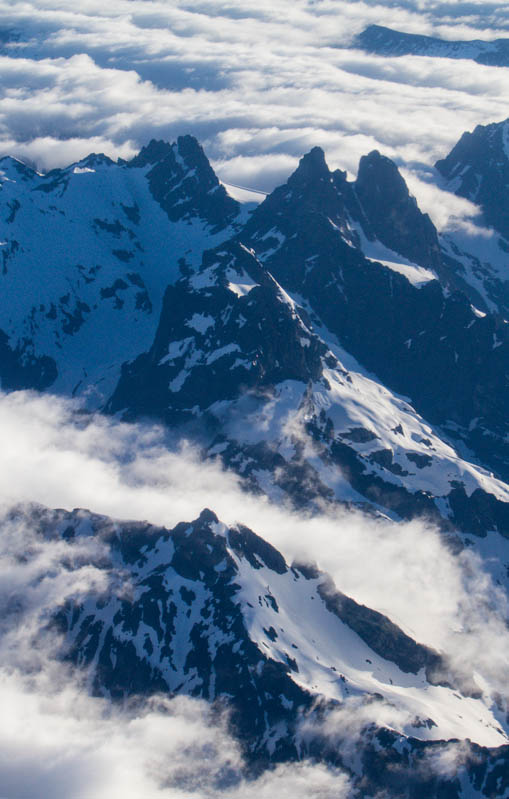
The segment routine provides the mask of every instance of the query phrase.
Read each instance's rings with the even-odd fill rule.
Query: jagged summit
[[[447,183],[447,187],[459,196],[464,197],[479,205],[482,211],[484,224],[493,228],[509,240],[509,118],[501,122],[487,125],[478,125],[473,132],[465,132],[447,157],[436,162],[435,166]]]
[[[437,232],[429,216],[421,212],[414,197],[410,193],[406,183],[394,161],[375,150],[366,156],[361,157],[355,187],[355,191],[376,238],[388,247],[413,261],[431,269],[439,269],[441,260]]]
[[[167,158],[172,152],[172,146],[168,141],[152,139],[149,144],[144,146],[137,155],[128,162],[132,167],[144,166],[148,164],[154,164]]]
[[[324,151],[321,147],[315,146],[306,154],[300,159],[299,164],[296,170],[289,179],[289,184],[296,183],[303,183],[329,177],[330,172],[326,163]]]
[[[91,167],[106,166],[112,166],[116,163],[109,157],[103,153],[91,153],[79,162],[79,166],[80,165]]]

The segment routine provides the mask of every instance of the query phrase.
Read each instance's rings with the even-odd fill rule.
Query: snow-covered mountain
[[[110,395],[118,379],[121,364],[150,346],[166,286],[179,278],[181,271],[199,264],[203,250],[233,232],[232,225],[239,213],[239,206],[220,185],[197,141],[191,137],[181,137],[174,146],[153,141],[132,161],[115,163],[103,155],[91,155],[68,168],[41,175],[10,157],[0,160],[2,232],[0,237],[2,304],[0,323],[0,347],[2,363],[2,383],[5,388],[34,387],[68,394],[88,392],[91,406],[101,406]]]
[[[354,46],[367,52],[383,56],[399,56],[410,55],[457,59],[469,59],[483,65],[503,67],[509,66],[509,39],[497,39],[492,41],[476,40],[446,40],[435,37],[417,34],[410,34],[379,25],[370,25],[354,39]]]
[[[30,527],[33,547],[27,554],[28,562],[44,542],[59,542],[61,564],[66,568],[83,568],[83,541],[94,539],[96,556],[89,563],[105,575],[100,586],[51,607],[43,626],[36,629],[32,643],[36,648],[49,631],[59,636],[59,657],[71,661],[85,672],[92,693],[116,700],[159,692],[200,697],[230,709],[230,725],[252,767],[296,759],[309,752],[320,761],[348,768],[358,792],[392,790],[395,776],[404,790],[392,795],[407,796],[414,785],[428,790],[427,796],[457,795],[458,778],[424,772],[425,759],[441,748],[444,740],[470,738],[476,754],[471,764],[464,762],[463,781],[478,796],[489,796],[494,770],[499,772],[499,790],[507,789],[508,727],[496,705],[476,684],[471,675],[453,673],[437,653],[413,640],[387,618],[342,594],[328,576],[309,564],[287,564],[281,554],[245,526],[226,527],[207,509],[194,522],[183,522],[170,531],[143,523],[120,522],[85,511],[50,511],[38,505],[14,509],[2,519],[2,524]],[[327,723],[339,722],[342,710],[351,708],[360,715],[374,705],[374,717],[385,715],[385,732],[370,723],[364,726],[354,752],[338,744],[350,734],[339,727],[335,747],[323,740]],[[13,595],[3,625],[15,624],[24,600]]]
[[[500,589],[509,594],[509,326],[509,247],[506,243],[505,123],[468,133],[438,167],[444,187],[478,204],[491,241],[482,255],[453,233],[442,236],[416,203],[396,165],[376,150],[361,159],[356,180],[329,169],[320,147],[305,155],[293,175],[254,209],[240,206],[220,184],[197,141],[188,135],[172,145],[153,141],[130,163],[93,155],[72,166],[43,176],[13,159],[2,159],[0,199],[1,240],[0,377],[3,390],[26,388],[82,397],[83,407],[131,421],[155,420],[170,427],[173,438],[198,442],[205,458],[216,458],[240,476],[244,489],[310,512],[339,505],[358,507],[372,515],[398,521],[419,518],[435,523],[456,551],[473,550]],[[84,511],[54,511],[31,507],[13,512],[38,535],[60,538],[70,546],[78,537],[96,537],[103,545],[99,566],[116,589],[55,608],[51,624],[64,637],[60,654],[88,672],[90,690],[116,699],[156,692],[185,693],[225,704],[250,757],[261,763],[310,755],[350,769],[364,797],[388,789],[391,796],[502,796],[507,787],[507,707],[475,684],[474,674],[455,674],[441,656],[411,638],[380,612],[358,605],[312,566],[287,564],[282,555],[245,527],[227,528],[210,511],[171,530],[115,521]],[[398,720],[363,731],[362,755],[347,760],[320,737],[318,720],[351,702],[378,702],[393,709]],[[477,771],[464,767],[464,781],[427,782],[419,764],[441,740],[468,738],[477,746]],[[387,762],[398,763],[403,787],[395,789]],[[491,788],[502,773],[498,795]]]

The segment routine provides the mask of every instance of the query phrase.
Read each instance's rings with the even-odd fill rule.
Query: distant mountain
[[[492,66],[505,67],[509,66],[509,39],[499,39],[491,41],[475,40],[446,40],[435,37],[416,34],[411,34],[378,25],[371,25],[355,38],[353,46],[366,52],[384,56],[400,56],[409,55],[472,60],[480,64]]]
[[[48,609],[44,628],[34,631],[34,647],[40,636],[57,633],[60,639],[59,657],[73,662],[85,674],[92,693],[115,701],[160,692],[196,696],[229,709],[231,731],[241,743],[248,765],[256,772],[263,766],[306,756],[347,769],[360,796],[398,788],[391,796],[452,796],[458,778],[428,774],[424,768],[428,757],[443,746],[443,740],[471,738],[476,756],[462,767],[463,786],[475,785],[479,796],[488,796],[495,768],[500,792],[509,786],[507,737],[471,675],[455,675],[437,653],[413,640],[385,616],[358,603],[341,593],[328,576],[307,563],[288,564],[278,551],[242,524],[229,528],[207,509],[197,519],[168,530],[137,522],[120,522],[82,510],[69,512],[32,506],[12,510],[0,522],[28,525],[38,544],[28,559],[45,543],[60,541],[61,558],[67,569],[84,567],[83,546],[76,560],[72,553],[87,537],[95,540],[97,557],[89,563],[104,573],[99,587]],[[322,737],[329,715],[340,712],[344,705],[370,705],[401,720],[390,728],[367,722],[354,749],[340,746],[341,734],[334,747]],[[3,621],[4,629],[16,621],[19,607],[13,600]],[[348,740],[348,725],[342,735]]]

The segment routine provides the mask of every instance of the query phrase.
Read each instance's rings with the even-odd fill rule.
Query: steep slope
[[[353,46],[369,53],[384,56],[400,56],[409,55],[472,60],[480,64],[503,67],[509,66],[509,39],[497,39],[492,41],[474,40],[446,40],[435,37],[416,34],[410,34],[378,25],[371,25],[355,38]]]
[[[164,420],[169,426],[181,425],[181,435],[196,437],[212,456],[219,455],[225,464],[239,472],[253,489],[269,493],[274,499],[285,496],[297,505],[335,500],[371,506],[405,519],[424,514],[443,524],[479,534],[491,529],[506,533],[509,516],[509,491],[506,484],[456,452],[449,438],[420,417],[409,402],[385,388],[374,376],[367,373],[339,344],[336,337],[319,323],[311,306],[291,298],[243,245],[233,242],[207,254],[200,271],[168,288],[156,337],[150,350],[126,366],[106,410],[131,420],[146,416]]]
[[[410,397],[415,408],[431,422],[445,427],[450,435],[459,437],[500,476],[508,476],[508,454],[505,436],[508,401],[508,362],[509,333],[503,320],[494,315],[479,314],[462,291],[453,293],[437,279],[441,268],[435,232],[428,217],[420,213],[393,165],[388,167],[377,153],[367,158],[356,184],[349,184],[342,172],[329,172],[321,151],[315,150],[303,159],[298,169],[285,186],[278,188],[254,213],[240,234],[286,291],[307,302],[319,321],[337,337],[342,346],[393,390]],[[379,212],[380,201],[366,199],[369,173],[372,194],[396,198],[399,213]],[[420,263],[411,265],[407,259],[414,245],[413,232],[417,228],[422,241]],[[392,254],[392,259],[376,261],[371,255],[374,245]],[[435,272],[428,270],[433,258],[437,265]],[[397,184],[387,187],[387,176]],[[375,238],[377,228],[384,241]]]
[[[150,344],[155,331],[166,286],[201,260],[202,251],[230,233],[240,208],[219,183],[197,141],[187,135],[173,145],[152,141],[132,162],[114,162],[102,155],[93,155],[67,168],[40,175],[14,159],[5,158],[0,161],[0,235],[2,308],[0,312],[0,378],[4,389],[31,387],[65,393],[87,393],[91,405],[100,406],[110,394],[118,378],[121,363],[133,357]]]
[[[468,199],[481,207],[485,224],[499,232],[505,239],[509,238],[509,119],[505,121],[484,126],[479,124],[472,133],[465,132],[447,157],[437,162],[435,166],[447,182],[448,189],[460,196]]]

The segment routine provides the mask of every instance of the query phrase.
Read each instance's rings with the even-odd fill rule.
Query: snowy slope
[[[100,544],[95,565],[104,571],[103,588],[53,606],[53,616],[63,637],[59,653],[86,670],[90,690],[116,698],[134,693],[160,690],[203,697],[211,701],[228,694],[235,714],[244,710],[254,701],[249,717],[239,723],[253,752],[282,755],[296,731],[302,711],[311,712],[314,700],[339,708],[348,699],[374,696],[393,709],[396,733],[426,741],[468,737],[481,746],[497,747],[509,740],[491,710],[491,699],[479,691],[462,693],[461,681],[450,673],[444,681],[445,668],[437,654],[411,640],[386,618],[340,594],[326,575],[303,565],[289,567],[279,552],[245,527],[227,528],[208,510],[193,522],[180,524],[171,531],[141,523],[120,522],[83,511],[49,511],[37,506],[12,510],[2,524],[23,523],[44,542],[63,537],[62,559],[72,561],[73,546],[91,536]]]
[[[17,353],[22,366],[43,357],[50,360],[50,373],[39,385],[63,393],[88,393],[91,405],[102,405],[117,382],[121,364],[149,346],[156,327],[166,286],[181,275],[181,266],[192,270],[201,260],[202,250],[228,235],[229,226],[238,210],[235,202],[227,197],[215,178],[206,186],[195,152],[180,153],[186,141],[182,139],[172,147],[165,145],[160,152],[149,146],[132,163],[114,163],[106,157],[93,155],[70,167],[41,176],[15,160],[5,157],[0,164],[0,250],[2,257],[0,330],[6,335],[9,349]],[[209,218],[196,199],[206,192],[219,193],[226,206],[222,225]],[[174,198],[170,209],[154,193],[154,172],[161,183],[160,170]],[[2,375],[6,388],[22,381],[15,375]]]

